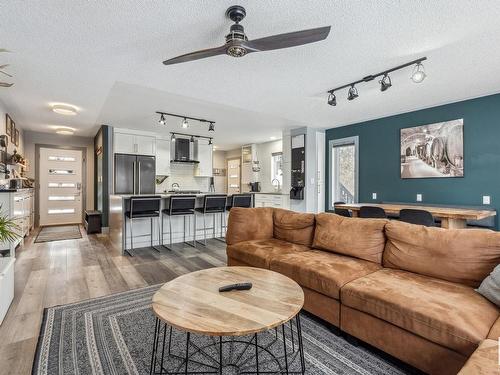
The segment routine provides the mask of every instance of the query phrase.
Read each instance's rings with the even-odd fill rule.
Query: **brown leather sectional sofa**
[[[230,212],[226,239],[227,243],[228,264],[267,268],[289,276],[301,285],[305,294],[305,309],[338,327],[342,330],[430,374],[456,374],[480,344],[487,338],[497,340],[500,335],[499,309],[474,290],[500,261],[500,232],[467,229],[453,230],[426,227],[381,219],[347,218],[328,213],[314,215],[270,208],[233,208]]]

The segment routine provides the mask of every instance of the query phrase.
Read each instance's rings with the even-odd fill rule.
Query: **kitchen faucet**
[[[175,182],[171,184],[171,189],[175,191],[175,190],[179,190],[180,189],[180,185],[177,183]]]
[[[277,183],[277,191],[280,191],[280,181],[276,178],[274,178],[271,182],[271,183],[274,187],[274,181],[278,182]]]

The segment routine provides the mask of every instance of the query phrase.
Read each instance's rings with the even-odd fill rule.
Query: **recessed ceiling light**
[[[77,108],[71,105],[65,104],[56,104],[52,105],[52,111],[59,114],[72,116],[77,114],[78,110]]]
[[[74,130],[73,128],[65,127],[60,127],[56,129],[56,133],[58,134],[65,135],[72,135],[74,134]]]

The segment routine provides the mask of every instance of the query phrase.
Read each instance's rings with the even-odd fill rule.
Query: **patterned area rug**
[[[38,234],[34,242],[37,243],[49,242],[56,241],[82,238],[80,230],[79,225],[64,225],[62,226],[57,226],[43,227]]]
[[[45,310],[32,373],[38,375],[57,374],[149,374],[151,361],[155,321],[151,308],[151,298],[160,286],[154,286],[76,303],[49,308]],[[377,374],[392,375],[405,374],[405,371],[378,355],[361,346],[353,346],[307,315],[303,313],[301,318],[306,364],[306,374],[361,374],[366,375]],[[255,366],[253,351],[227,344],[223,350],[224,362],[230,362],[230,357],[237,359],[240,370],[253,371]],[[215,361],[212,358],[218,358],[217,345],[210,345],[212,339],[192,334],[192,348],[207,347],[203,351],[199,352],[195,362],[209,364]],[[272,351],[275,344],[277,349],[282,348],[282,335],[274,336],[276,331],[272,330],[259,336],[259,344],[266,343]],[[185,352],[186,334],[174,331],[172,338],[172,354],[181,356]],[[184,370],[182,361],[173,355],[165,361],[168,371]],[[203,366],[190,362],[189,370],[204,373]],[[235,374],[234,368],[227,372],[225,367],[224,374]],[[287,333],[285,340],[290,340],[290,333]]]

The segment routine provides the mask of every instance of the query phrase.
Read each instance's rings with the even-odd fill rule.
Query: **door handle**
[[[141,170],[141,162],[138,162],[138,169],[137,167],[138,173],[138,194],[141,194],[141,174],[140,176]]]
[[[133,165],[133,194],[136,194],[136,163],[134,160]]]

